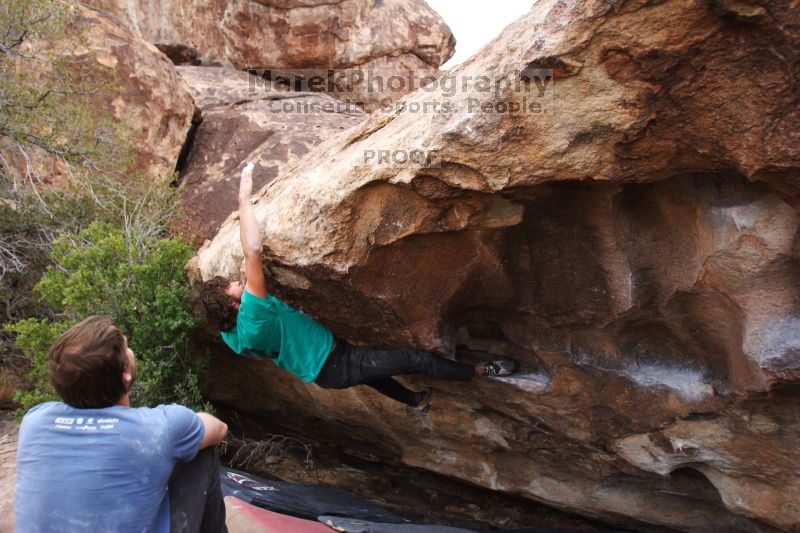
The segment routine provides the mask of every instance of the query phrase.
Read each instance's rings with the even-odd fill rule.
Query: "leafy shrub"
[[[72,317],[65,320],[29,319],[15,323],[8,328],[17,334],[17,344],[30,352],[33,362],[32,378],[36,386],[32,392],[20,393],[16,399],[22,404],[23,412],[36,403],[52,397],[47,370],[47,350],[54,339],[80,317],[96,314],[106,314],[127,334],[130,348],[136,353],[138,378],[131,395],[132,403],[148,405],[175,401],[194,408],[205,408],[198,381],[200,361],[188,352],[189,335],[197,324],[187,305],[189,283],[184,267],[192,252],[189,245],[177,239],[158,239],[143,247],[129,247],[122,229],[109,223],[94,222],[78,235],[63,234],[53,242],[51,258],[55,264],[48,268],[36,287],[37,295],[61,316]]]
[[[142,196],[153,196],[134,166],[136,150],[132,128],[123,120],[117,120],[96,102],[113,100],[122,90],[114,70],[98,65],[91,52],[72,54],[64,51],[81,47],[85,37],[79,6],[75,0],[15,0],[0,3],[0,315],[3,321],[13,321],[49,313],[29,295],[48,262],[49,246],[54,237],[63,232],[74,233],[97,217],[110,221],[123,221],[125,205],[137,206]],[[11,349],[12,338],[4,334],[0,336],[0,361]]]
[[[69,39],[72,44],[83,42],[83,30],[80,25],[80,12],[75,0],[16,0],[0,3],[0,316],[4,322],[51,315],[51,310],[32,297],[32,289],[49,263],[50,242],[61,233],[75,233],[98,216],[108,220],[121,218],[120,204],[135,197],[142,188],[130,167],[135,149],[130,128],[93,104],[97,98],[111,99],[121,91],[112,69],[100,69],[89,53],[83,57],[72,56],[54,44]],[[0,363],[14,354],[14,334],[0,327]],[[106,177],[113,170],[124,176],[134,175],[131,184]]]
[[[47,374],[47,352],[54,339],[70,325],[90,314],[107,314],[127,333],[130,346],[137,354],[139,378],[130,398],[138,405],[177,401],[191,407],[204,407],[198,383],[198,362],[187,354],[188,335],[196,325],[186,303],[188,284],[183,266],[192,252],[186,243],[163,237],[165,224],[174,214],[168,176],[147,179],[136,172],[136,135],[127,124],[106,113],[98,101],[110,101],[122,90],[113,69],[100,70],[90,53],[79,55],[62,54],[64,48],[79,48],[83,38],[80,11],[75,0],[18,0],[0,2],[0,317],[0,363],[21,353],[31,366],[32,390],[16,395],[23,413],[32,405],[54,397]]]
[[[40,201],[33,196],[17,195],[12,202],[0,191],[0,314],[6,321],[14,321],[33,316],[42,316],[48,314],[49,308],[33,296],[33,288],[50,262],[50,244],[56,235],[63,233],[75,233],[96,216],[96,205],[86,197],[49,192],[42,195],[49,211],[43,210]],[[9,347],[0,340],[0,354]],[[0,189],[7,185],[0,174]]]
[[[16,414],[19,420],[29,408],[39,403],[57,399],[48,378],[48,350],[57,337],[72,325],[75,321],[50,322],[34,318],[30,318],[5,325],[6,332],[16,334],[16,341],[19,347],[24,347],[31,360],[31,369],[30,378],[36,385],[32,390],[24,391],[18,391],[15,396],[15,400],[22,406]]]

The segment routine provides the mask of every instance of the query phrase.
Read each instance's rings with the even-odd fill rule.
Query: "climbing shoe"
[[[506,360],[488,361],[484,362],[484,370],[483,375],[489,377],[501,377],[513,374],[517,369],[517,365],[516,361],[505,359]]]
[[[427,387],[421,391],[417,393],[417,404],[415,408],[420,412],[424,414],[428,413],[430,409],[430,398],[432,394],[432,387]]]

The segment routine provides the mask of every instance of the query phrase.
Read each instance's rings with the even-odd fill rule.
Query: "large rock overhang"
[[[276,294],[300,307],[349,340],[374,345],[412,345],[469,360],[491,353],[521,360],[525,373],[514,379],[461,386],[437,382],[440,406],[424,421],[397,414],[397,407],[363,389],[334,393],[300,385],[264,362],[215,357],[219,378],[209,387],[213,398],[278,420],[291,408],[294,419],[351,425],[364,440],[384,443],[405,462],[593,516],[702,532],[726,523],[732,529],[794,528],[800,523],[797,438],[798,310],[797,190],[800,113],[797,104],[798,31],[789,3],[673,1],[657,3],[536,2],[532,10],[474,57],[450,73],[456,88],[440,83],[405,97],[396,109],[380,111],[364,124],[323,144],[263,190],[256,204],[265,242],[264,264]],[[190,265],[195,279],[236,274],[241,260],[236,219],[232,217]],[[491,81],[486,88],[460,84],[481,76]],[[253,396],[259,385],[275,396]]]

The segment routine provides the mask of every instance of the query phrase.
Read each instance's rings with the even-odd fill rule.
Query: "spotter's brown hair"
[[[125,337],[118,327],[106,316],[91,316],[71,327],[58,338],[49,350],[49,373],[52,385],[63,401],[71,406],[79,408],[102,408],[115,405],[127,391],[122,375],[129,365],[126,353],[127,343]]]

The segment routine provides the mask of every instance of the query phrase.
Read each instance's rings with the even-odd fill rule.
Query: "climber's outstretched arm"
[[[265,298],[267,294],[261,259],[262,247],[260,232],[254,210],[250,200],[252,188],[252,177],[254,165],[250,162],[242,171],[240,180],[239,203],[240,236],[244,257],[244,264],[246,276],[246,282],[245,289],[250,293],[261,298]]]

